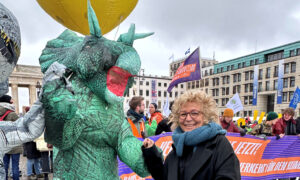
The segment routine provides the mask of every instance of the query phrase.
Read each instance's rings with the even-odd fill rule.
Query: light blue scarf
[[[178,126],[173,133],[172,137],[176,151],[177,156],[181,157],[183,152],[183,149],[184,145],[191,146],[195,146],[200,143],[213,138],[217,135],[220,134],[226,134],[226,130],[225,130],[219,125],[213,122],[212,122],[205,125],[188,132],[185,132]]]

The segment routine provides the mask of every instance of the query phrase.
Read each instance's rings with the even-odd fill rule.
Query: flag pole
[[[200,50],[200,46],[198,46],[199,50],[199,65],[200,75],[200,79],[198,80],[202,79],[201,68],[201,61]]]

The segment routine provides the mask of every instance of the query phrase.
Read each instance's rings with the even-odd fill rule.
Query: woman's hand
[[[281,134],[279,135],[281,139],[283,137],[286,135],[284,134]]]
[[[154,145],[154,141],[148,138],[146,138],[143,142],[143,146],[146,148],[150,148]]]

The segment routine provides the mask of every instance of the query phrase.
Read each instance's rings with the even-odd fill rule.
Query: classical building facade
[[[219,63],[213,66],[213,74],[204,75],[200,81],[186,82],[187,89],[200,89],[213,96],[219,107],[220,115],[226,107],[226,105],[229,100],[234,94],[238,93],[241,100],[244,106],[244,110],[236,114],[236,116],[253,116],[254,110],[259,110],[259,112],[267,112],[274,111],[280,113],[285,108],[289,107],[289,103],[297,86],[300,86],[300,41],[291,43],[252,54]],[[282,99],[282,103],[277,103],[279,72],[279,63],[283,61],[282,69],[283,73],[282,80],[283,78]],[[257,95],[257,105],[252,105],[253,97],[254,69],[258,66],[257,77],[258,75],[257,88],[258,88]],[[299,109],[295,109],[298,116],[299,114]]]
[[[181,84],[174,87],[170,93],[167,92],[167,89],[172,79],[170,77],[164,76],[139,75],[141,76],[139,76],[135,77],[134,87],[130,88],[129,92],[130,93],[125,96],[124,105],[124,110],[126,111],[129,109],[128,104],[130,100],[133,96],[140,96],[144,97],[145,105],[147,110],[145,111],[148,111],[149,104],[152,103],[153,99],[152,94],[152,90],[153,84],[156,88],[156,101],[159,110],[162,110],[164,104],[167,98],[168,95],[169,99],[169,102],[173,101],[174,99],[184,92],[186,88],[185,84]]]
[[[11,88],[11,95],[14,101],[14,104],[16,108],[16,112],[18,113],[22,113],[22,110],[19,109],[19,97],[18,88],[21,87],[25,88],[24,87],[29,89],[29,97],[25,97],[30,99],[29,100],[29,105],[32,105],[37,99],[37,93],[42,83],[42,79],[43,75],[39,66],[23,65],[17,65],[9,78],[9,84]]]

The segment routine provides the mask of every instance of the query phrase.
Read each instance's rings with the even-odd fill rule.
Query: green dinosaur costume
[[[142,142],[137,139],[133,136],[129,125],[125,118],[123,110],[123,96],[133,84],[133,76],[137,75],[141,64],[140,59],[136,51],[132,46],[134,40],[152,35],[154,33],[140,34],[135,34],[135,26],[131,25],[128,33],[122,34],[119,38],[117,42],[108,40],[103,37],[95,14],[89,2],[88,7],[88,17],[91,36],[84,37],[78,37],[75,33],[68,30],[64,31],[58,38],[48,42],[40,57],[40,61],[42,72],[45,72],[52,63],[57,62],[65,66],[65,78],[54,81],[44,86],[42,100],[45,110],[46,129],[45,136],[46,141],[58,148],[58,152],[54,162],[54,167],[55,177],[68,180],[75,179],[119,179],[118,175],[117,156],[135,172],[140,176],[144,177],[149,175],[143,160],[141,150]],[[58,84],[60,88],[55,88]]]

